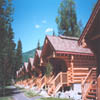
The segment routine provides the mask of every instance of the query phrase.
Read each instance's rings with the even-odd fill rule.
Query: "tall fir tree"
[[[4,7],[6,7],[6,2],[3,0],[1,0],[0,3],[0,85],[3,86],[5,85],[5,76],[6,78],[5,73],[6,66],[5,62],[7,55],[7,47],[6,49],[7,43],[7,23],[6,25],[7,22],[5,14],[5,10]]]
[[[75,3],[74,0],[62,0],[62,1],[58,10],[58,16],[56,18],[56,22],[58,26],[58,33],[62,35],[68,36],[72,36],[79,37],[80,35],[80,28],[78,24],[77,19],[75,7]]]
[[[10,81],[11,83],[12,75],[12,67],[14,67],[14,58],[13,60],[14,56],[15,44],[13,40],[13,36],[14,34],[12,29],[11,24],[13,20],[12,16],[13,12],[12,4],[12,0],[0,0],[0,86],[1,84],[3,88],[2,89],[3,96],[5,93],[5,87],[4,89],[5,85],[7,85]]]
[[[13,34],[14,35],[11,25],[9,25],[8,34],[8,68],[7,66],[8,70],[7,69],[9,77],[9,78],[13,79],[14,78],[13,74],[14,75],[15,61],[15,49],[16,43],[15,45],[13,38],[14,38]]]
[[[15,71],[19,70],[21,68],[22,64],[22,44],[20,39],[18,42],[16,53],[16,66]]]
[[[39,51],[40,49],[40,41],[38,39],[37,48]]]

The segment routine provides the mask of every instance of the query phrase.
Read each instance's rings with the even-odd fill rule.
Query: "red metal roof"
[[[79,46],[82,40],[85,36],[87,33],[88,35],[88,32],[91,27],[91,26],[93,23],[96,17],[96,16],[100,9],[100,0],[98,0],[98,1],[89,19],[80,37],[78,42],[79,44]]]
[[[81,53],[85,54],[83,53],[88,54],[93,54],[91,50],[87,48],[83,48],[83,47],[78,45],[78,38],[72,37],[58,36],[47,36],[47,38],[53,47],[55,51],[70,52],[68,53],[72,52],[76,53],[80,53],[83,54]]]

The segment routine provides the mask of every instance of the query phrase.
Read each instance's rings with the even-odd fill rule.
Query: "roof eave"
[[[82,39],[85,37],[89,30],[96,16],[96,15],[100,9],[100,0],[98,0],[94,9],[85,27],[79,39],[78,44],[81,45]]]
[[[84,53],[76,52],[64,51],[56,51],[56,53],[61,53],[74,55],[83,55],[90,56],[94,56],[94,54],[92,53]]]

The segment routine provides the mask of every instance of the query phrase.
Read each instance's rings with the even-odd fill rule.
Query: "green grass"
[[[55,98],[49,97],[51,98],[42,98],[39,100],[70,100],[72,99],[67,99]]]
[[[37,96],[39,96],[39,95],[30,90],[27,90],[24,92],[25,96],[26,96],[30,98]]]
[[[11,97],[0,97],[0,100],[15,100]]]
[[[14,86],[17,88],[23,90],[21,89],[25,89],[18,86]]]

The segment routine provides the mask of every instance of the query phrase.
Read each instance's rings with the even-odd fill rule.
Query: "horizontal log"
[[[89,68],[73,68],[73,70],[89,70]]]
[[[85,77],[73,77],[74,80],[81,80]]]
[[[73,73],[74,76],[87,76],[87,73]]]
[[[73,80],[73,83],[81,83],[81,80]]]

